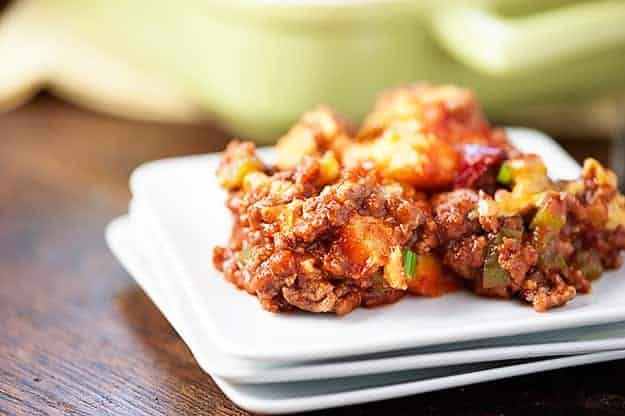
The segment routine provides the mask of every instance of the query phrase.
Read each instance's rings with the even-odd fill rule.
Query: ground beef
[[[307,114],[278,142],[276,165],[266,165],[256,154],[254,144],[234,141],[226,148],[217,173],[220,184],[229,192],[226,204],[232,215],[234,225],[227,245],[213,249],[213,262],[229,282],[257,297],[263,308],[275,312],[297,310],[345,314],[360,306],[371,307],[396,302],[406,294],[436,296],[465,285],[478,295],[520,299],[541,312],[567,303],[579,293],[588,293],[603,270],[621,266],[621,251],[625,249],[625,198],[617,192],[615,175],[595,161],[586,161],[580,180],[553,183],[547,176],[544,164],[537,156],[522,154],[506,142],[505,131],[490,128],[471,93],[455,87],[418,84],[385,94],[365,121],[358,136],[334,113],[323,107]],[[507,167],[509,178],[498,184],[498,170]]]
[[[367,164],[343,170],[334,183],[322,184],[320,159],[305,158],[290,170],[274,172],[265,185],[253,190],[233,189],[227,203],[235,220],[229,246],[215,248],[213,258],[215,264],[233,284],[257,296],[262,306],[269,311],[299,310],[345,314],[359,306],[371,307],[395,302],[407,293],[398,286],[392,286],[383,277],[393,248],[409,248],[419,255],[432,253],[439,259],[445,273],[462,277],[478,295],[507,298],[518,297],[540,311],[565,304],[579,293],[589,293],[591,284],[576,256],[584,252],[598,259],[600,268],[615,268],[621,265],[620,253],[625,247],[625,227],[621,225],[609,229],[603,226],[609,219],[607,206],[616,194],[615,190],[587,179],[578,193],[552,191],[545,193],[540,205],[549,211],[545,218],[555,226],[535,225],[532,218],[538,214],[536,209],[525,210],[522,215],[479,215],[479,201],[496,201],[490,195],[470,189],[459,189],[434,194],[430,198],[404,185],[388,181]],[[498,266],[507,276],[507,284],[485,287],[486,259],[494,249]],[[236,163],[236,156],[256,160],[248,145],[232,146],[220,168],[229,172],[228,164]],[[265,166],[262,171],[272,173]]]
[[[589,293],[591,290],[592,282],[585,278],[584,274],[579,269],[571,268],[562,269],[562,276],[565,282],[575,288],[577,293]]]
[[[447,246],[444,252],[443,262],[448,267],[463,278],[473,280],[479,277],[483,265],[488,243],[486,236],[472,235],[458,240],[450,241]]]
[[[374,306],[397,301],[406,292],[390,288],[384,279],[379,279],[381,269],[385,266],[392,247],[414,246],[417,252],[428,252],[438,243],[436,226],[432,219],[430,206],[421,195],[384,182],[375,170],[360,167],[344,171],[336,183],[318,187],[319,163],[306,158],[289,172],[274,175],[266,186],[251,192],[232,191],[228,204],[235,218],[235,224],[228,248],[216,248],[213,257],[215,264],[239,287],[257,296],[264,308],[273,311],[288,310],[295,308],[312,312],[332,312],[343,315],[359,305]]]
[[[498,261],[502,268],[508,272],[511,278],[510,286],[513,291],[519,290],[530,268],[536,264],[538,257],[536,250],[530,244],[522,242],[518,239],[504,237],[499,249],[499,254]]]
[[[620,267],[622,263],[621,251],[625,249],[625,227],[620,226],[612,230],[598,230],[590,228],[583,231],[584,246],[588,247],[592,247],[597,250],[600,255],[604,267],[608,269],[614,269]]]
[[[539,312],[543,312],[551,308],[565,304],[576,296],[576,291],[574,287],[566,284],[560,275],[556,273],[547,276],[537,271],[529,276],[523,283],[521,293],[521,298],[532,305],[535,310]]]
[[[382,306],[383,305],[393,303],[405,296],[406,292],[401,290],[398,290],[386,287],[375,286],[367,290],[361,292],[363,306],[370,307]]]
[[[467,189],[460,189],[450,192],[436,195],[432,200],[434,219],[438,227],[438,231],[442,241],[454,240],[459,238],[476,230],[478,226],[476,218],[471,218],[469,214],[475,210],[478,199],[478,195],[475,191]]]
[[[300,309],[311,312],[330,312],[335,310],[339,298],[334,292],[334,287],[330,282],[322,280],[304,280],[299,282],[297,286],[293,287],[282,287],[282,294],[288,303]]]

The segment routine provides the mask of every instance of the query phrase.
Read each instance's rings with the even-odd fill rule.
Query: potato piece
[[[392,289],[407,290],[407,285],[406,276],[404,271],[402,250],[399,246],[395,246],[391,251],[388,262],[384,269],[384,279]]]
[[[620,226],[625,227],[625,198],[622,194],[618,194],[612,199],[608,205],[608,220],[605,226],[607,230],[612,230]]]
[[[377,272],[379,268],[386,265],[393,243],[393,232],[392,228],[380,219],[366,216],[354,215],[343,228],[341,234],[339,241],[339,245],[343,253],[347,258],[354,276],[366,276]]]
[[[333,151],[327,151],[319,161],[320,169],[320,181],[322,184],[326,184],[334,182],[338,178],[340,171],[340,166],[338,161],[335,156]]]
[[[549,191],[555,187],[547,175],[547,169],[542,160],[539,156],[532,154],[526,154],[521,156],[509,159],[505,163],[510,172],[511,180],[513,187],[511,192],[501,189],[496,192],[494,196],[494,200],[482,195],[478,204],[478,211],[480,216],[506,216],[506,217],[525,214],[528,211],[538,207],[543,200],[549,195]]]
[[[249,191],[262,188],[268,186],[270,183],[270,178],[265,174],[261,172],[249,172],[244,178],[242,184],[244,190]]]
[[[407,281],[407,289],[410,293],[418,295],[435,297],[458,289],[463,286],[460,280],[453,278],[445,272],[438,258],[431,254],[419,254],[414,277],[409,277]]]
[[[293,168],[305,155],[316,155],[319,151],[315,136],[315,131],[305,126],[296,125],[284,136],[278,142],[275,147],[276,159],[276,165],[281,169],[286,169]]]
[[[261,208],[261,216],[263,220],[268,223],[278,223],[281,232],[291,232],[294,224],[301,214],[301,212],[303,201],[295,199],[289,203]]]
[[[625,226],[625,197],[618,193],[618,188],[617,177],[615,173],[601,165],[596,159],[589,158],[584,161],[582,173],[582,180],[578,181],[580,183],[591,182],[606,190],[614,190],[615,194],[607,203],[605,216],[606,216],[605,224],[601,224],[602,221],[597,221],[597,226],[604,225],[606,229],[612,230],[620,226]],[[593,203],[595,213],[592,217],[601,219],[602,215],[601,210],[604,206],[602,202]],[[586,189],[585,185],[580,189]]]
[[[522,197],[532,194],[538,193],[553,188],[552,184],[547,174],[547,169],[542,159],[538,155],[530,154],[526,154],[521,156],[513,158],[507,161],[506,164],[510,169],[512,182],[514,186],[512,191],[515,196]]]
[[[582,177],[585,179],[591,179],[599,185],[604,185],[609,187],[616,188],[617,186],[617,178],[614,172],[610,170],[605,168],[601,163],[596,160],[592,158],[587,158],[584,162],[582,172]]]
[[[358,137],[365,140],[377,137],[388,129],[407,122],[412,122],[419,132],[440,134],[440,138],[446,140],[454,138],[455,134],[444,134],[452,133],[448,128],[452,122],[457,131],[460,127],[472,136],[487,129],[487,124],[481,113],[475,97],[471,91],[458,87],[447,85],[436,86],[425,83],[418,83],[394,89],[382,94],[378,100],[374,109],[366,118]]]
[[[338,152],[352,141],[349,136],[349,128],[346,122],[341,119],[331,110],[325,107],[320,107],[310,112],[305,113],[302,117],[278,142],[275,148],[276,154],[276,165],[281,169],[292,169],[305,155],[320,156],[327,150],[334,150]]]
[[[241,187],[246,176],[251,173],[263,171],[263,164],[258,158],[255,153],[255,148],[254,143],[233,141],[227,146],[217,171],[218,180],[221,186],[229,190],[233,190]]]
[[[423,189],[433,189],[451,185],[457,175],[459,167],[459,154],[448,144],[432,136],[427,136],[416,133],[402,134],[389,130],[381,138],[351,146],[345,150],[343,157],[343,164],[348,167],[357,165],[365,161],[373,161],[386,178],[401,181]]]

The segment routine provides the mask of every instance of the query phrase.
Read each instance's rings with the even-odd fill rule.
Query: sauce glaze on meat
[[[395,302],[405,295],[436,296],[465,287],[480,295],[503,298],[517,298],[540,311],[565,304],[579,293],[588,293],[603,270],[621,266],[620,251],[625,249],[625,198],[617,192],[615,175],[591,158],[585,162],[581,177],[576,181],[552,182],[540,157],[521,153],[510,145],[503,130],[492,128],[482,115],[472,92],[455,87],[415,84],[384,93],[358,132],[329,109],[322,107],[306,114],[276,145],[276,164],[267,165],[257,157],[253,143],[234,141],[228,145],[217,173],[220,183],[229,193],[227,205],[235,221],[228,245],[214,248],[213,262],[229,281],[258,298],[263,308],[275,312],[298,309],[313,312],[332,312],[343,316],[359,306],[371,307]]]

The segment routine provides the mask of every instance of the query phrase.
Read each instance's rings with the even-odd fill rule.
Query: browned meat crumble
[[[614,269],[621,265],[620,251],[625,249],[625,198],[618,193],[614,174],[592,159],[586,160],[581,177],[576,181],[552,182],[540,157],[521,153],[509,144],[503,130],[490,128],[470,91],[448,86],[417,84],[384,93],[358,132],[326,107],[306,114],[276,145],[277,162],[270,166],[259,159],[252,143],[233,141],[225,151],[217,174],[221,184],[229,193],[227,205],[235,221],[228,245],[214,248],[213,261],[231,283],[257,297],[264,309],[275,312],[293,310],[345,314],[360,306],[371,307],[395,302],[405,295],[436,296],[465,287],[482,296],[520,299],[540,311],[565,304],[579,293],[587,293],[604,269]]]

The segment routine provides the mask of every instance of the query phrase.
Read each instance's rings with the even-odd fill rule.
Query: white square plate
[[[434,299],[409,296],[396,304],[371,310],[359,309],[344,317],[306,313],[274,314],[263,311],[255,298],[234,288],[211,264],[211,251],[214,245],[226,243],[230,230],[231,220],[224,206],[225,194],[219,187],[214,176],[219,155],[206,155],[151,162],[137,169],[130,180],[133,193],[145,203],[145,209],[154,219],[154,234],[163,244],[163,255],[171,265],[209,339],[218,349],[238,358],[278,361],[301,361],[370,353],[566,328],[625,320],[625,273],[621,270],[608,273],[594,285],[592,294],[578,297],[565,307],[539,314],[518,302],[501,301],[479,297],[467,292],[460,292]],[[515,145],[526,151],[534,151],[544,157],[553,177],[570,178],[578,175],[579,167],[555,142],[540,133],[525,129],[510,129],[510,136]]]
[[[141,201],[133,200],[130,209],[130,223],[117,225],[112,223],[111,232],[121,228],[118,234],[131,234],[126,229],[134,230],[134,247],[128,247],[125,251],[134,250],[138,257],[145,257],[143,269],[152,275],[165,295],[164,304],[156,303],[175,328],[183,328],[180,332],[197,340],[192,350],[203,369],[210,373],[238,383],[286,382],[356,376],[370,374],[483,362],[586,353],[625,348],[625,322],[596,327],[573,328],[568,330],[542,333],[539,338],[532,334],[521,336],[489,339],[365,356],[343,357],[339,360],[332,360],[309,362],[294,362],[271,365],[266,362],[257,363],[235,358],[217,349],[209,340],[195,316],[186,296],[176,283],[179,279],[161,255],[162,249],[154,237],[148,215],[141,210]]]
[[[564,367],[624,358],[625,352],[620,350],[532,362],[526,362],[498,367],[496,363],[457,366],[370,376],[325,381],[256,385],[241,385],[213,376],[216,382],[228,397],[240,406],[252,411],[266,413],[282,413],[304,411],[398,397],[462,385]],[[196,358],[200,357],[198,350],[207,348],[199,346],[204,343],[196,331],[189,331],[194,320],[175,312],[184,310],[184,302],[178,303],[172,300],[183,300],[175,289],[166,284],[167,279],[159,279],[153,273],[155,268],[150,266],[154,259],[139,249],[138,242],[134,228],[127,218],[121,218],[112,222],[107,230],[107,241],[113,251],[170,320],[188,344]],[[213,363],[230,359],[213,350],[217,354],[208,356]],[[166,296],[168,291],[172,296]]]

